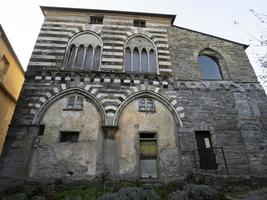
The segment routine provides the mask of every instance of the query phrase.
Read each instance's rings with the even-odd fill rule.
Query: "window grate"
[[[90,23],[93,24],[103,24],[103,16],[91,16],[90,19]]]
[[[153,100],[154,99],[148,98],[140,98],[138,104],[140,113],[141,112],[156,112],[155,104]]]
[[[134,19],[133,22],[133,26],[138,27],[146,27],[146,21],[144,20]]]
[[[78,142],[79,134],[79,132],[69,131],[64,132],[66,131],[62,132],[60,132],[60,142],[63,143],[74,143]]]
[[[67,102],[66,108],[64,109],[77,110],[82,110],[83,108],[84,97],[82,96],[69,96]]]

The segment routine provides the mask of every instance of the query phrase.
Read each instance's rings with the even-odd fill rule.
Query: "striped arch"
[[[38,104],[39,105],[35,104],[36,109],[38,107],[38,110],[35,110],[35,115],[33,119],[32,124],[38,125],[42,117],[45,112],[50,106],[52,104],[59,99],[65,96],[70,94],[77,93],[82,95],[90,99],[94,104],[100,113],[102,122],[102,124],[106,124],[106,114],[104,109],[101,103],[97,97],[93,94],[84,89],[80,88],[69,88],[56,93],[56,94],[49,96],[51,97],[47,99],[44,97],[40,97],[40,101],[42,102],[42,105]],[[33,114],[32,110],[31,113]]]
[[[114,117],[113,124],[114,126],[118,126],[118,122],[121,114],[124,109],[129,103],[138,98],[143,97],[150,97],[155,99],[159,101],[169,109],[169,110],[173,115],[178,126],[182,127],[183,125],[180,117],[177,111],[177,107],[176,109],[173,104],[168,101],[165,97],[161,96],[161,95],[151,91],[139,91],[129,96],[118,108],[116,112]],[[183,110],[182,106],[181,108],[180,106],[181,110]]]

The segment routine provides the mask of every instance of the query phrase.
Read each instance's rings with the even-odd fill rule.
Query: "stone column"
[[[117,127],[113,126],[105,126],[107,127],[103,127],[104,137],[104,157],[103,155],[104,161],[104,169],[107,170],[110,175],[113,176],[117,174],[117,168],[116,143],[116,139]]]

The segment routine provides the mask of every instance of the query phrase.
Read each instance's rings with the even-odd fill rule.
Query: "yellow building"
[[[24,81],[24,71],[12,47],[11,46],[9,41],[1,25],[0,26],[0,153],[1,155],[3,145],[5,140],[5,137],[7,133],[8,127],[12,118],[13,113],[19,96],[22,85]]]

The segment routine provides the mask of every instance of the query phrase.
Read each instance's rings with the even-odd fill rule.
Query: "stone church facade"
[[[166,182],[189,175],[193,172],[218,174],[267,176],[267,98],[254,73],[245,52],[245,45],[172,25],[176,16],[171,15],[78,9],[42,7],[45,19],[31,57],[26,74],[26,78],[22,91],[6,140],[0,164],[0,176],[14,178],[55,178],[92,179],[105,176],[115,179],[157,179]]]

